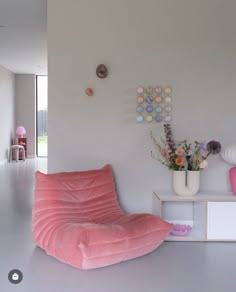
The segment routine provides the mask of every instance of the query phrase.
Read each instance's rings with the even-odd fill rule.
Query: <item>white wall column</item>
[[[27,151],[28,157],[35,157],[36,153],[36,76],[33,74],[16,74],[15,95],[16,93],[16,126],[24,126],[26,130],[27,144]]]
[[[14,121],[15,115],[15,103],[14,86],[15,77],[13,73],[1,66],[0,67],[0,130],[1,136],[0,141],[0,164],[5,162],[7,160],[8,152],[10,146],[14,135],[14,130],[15,125]]]

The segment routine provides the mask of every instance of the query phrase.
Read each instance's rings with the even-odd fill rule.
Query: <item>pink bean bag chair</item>
[[[118,203],[113,179],[112,170],[109,164],[104,167],[96,170],[73,172],[69,172],[50,174],[44,174],[37,171],[35,174],[35,193],[33,209],[33,220],[32,224],[33,234],[33,239],[38,246],[45,250],[47,254],[52,256],[60,261],[81,269],[91,269],[110,265],[141,256],[151,252],[161,244],[172,229],[172,225],[164,221],[158,217],[150,214],[128,214],[123,211]]]

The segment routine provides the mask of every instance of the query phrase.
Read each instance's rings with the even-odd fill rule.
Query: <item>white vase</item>
[[[198,193],[200,185],[200,171],[173,171],[173,187],[174,191],[177,195],[188,196],[194,195]]]

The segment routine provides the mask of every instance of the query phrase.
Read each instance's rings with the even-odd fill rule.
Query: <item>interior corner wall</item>
[[[49,172],[89,169],[99,167],[108,162],[113,166],[119,198],[126,211],[151,211],[151,195],[153,189],[164,190],[172,190],[171,172],[158,162],[151,159],[150,150],[154,148],[149,135],[151,129],[159,136],[162,132],[162,125],[155,122],[136,124],[136,88],[140,85],[171,85],[173,89],[172,129],[176,139],[203,140],[208,141],[212,139],[220,141],[223,146],[236,141],[233,132],[236,121],[236,94],[236,20],[235,15],[236,1],[206,0],[193,1],[179,0],[80,0],[48,0],[48,67],[49,95],[48,134],[49,138],[48,159]],[[228,175],[229,166],[217,156],[209,158],[209,167],[201,173],[201,190],[230,191]],[[108,66],[109,76],[105,79],[98,79],[95,73],[97,65],[103,63]],[[92,87],[96,94],[92,97],[86,96],[85,91],[87,87]]]
[[[35,157],[36,153],[36,76],[33,74],[15,74],[15,85],[16,107],[16,126],[24,126],[26,130],[27,144],[27,153],[28,157]]]
[[[14,136],[14,125],[15,107],[14,82],[15,78],[13,73],[1,66],[0,67],[0,131],[1,135],[0,150],[0,164],[7,160],[8,156],[8,151]]]

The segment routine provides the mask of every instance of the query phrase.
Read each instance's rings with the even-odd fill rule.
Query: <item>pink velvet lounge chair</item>
[[[91,269],[110,265],[144,255],[156,249],[164,240],[171,230],[172,225],[153,215],[144,213],[136,214],[129,214],[123,211],[120,206],[117,199],[111,166],[107,165],[101,169],[85,171],[48,174],[44,174],[37,171],[35,174],[35,192],[33,208],[33,220],[32,224],[33,238],[36,244],[50,255],[62,262],[81,269]]]

